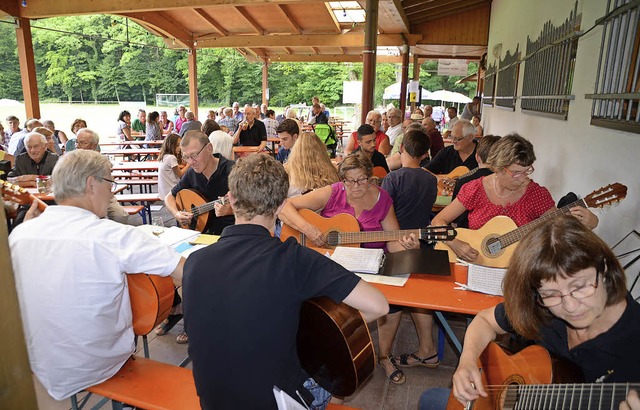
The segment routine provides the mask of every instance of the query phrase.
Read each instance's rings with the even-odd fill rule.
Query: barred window
[[[573,10],[563,24],[556,27],[549,21],[545,24],[538,37],[535,41],[527,40],[523,85],[521,100],[521,110],[526,111],[541,113],[566,120],[568,113],[570,100],[574,99],[572,93],[572,83],[578,39],[579,20],[577,14],[577,1]]]
[[[484,86],[483,105],[494,107],[495,85],[496,73],[496,64],[489,64],[485,72],[484,81]]]
[[[640,133],[640,85],[638,80],[640,67],[640,34],[638,30],[638,24],[640,4],[637,0],[609,0],[607,6],[607,14],[595,23],[603,25],[601,46],[594,90],[594,94],[588,94],[584,97],[593,100],[591,115],[591,125],[599,126],[637,133]]]
[[[499,61],[497,73],[497,79],[495,97],[495,104],[499,107],[509,108],[515,111],[516,97],[519,71],[520,61],[520,53],[518,50],[519,44],[514,53],[512,55],[510,49],[507,53],[504,58]]]

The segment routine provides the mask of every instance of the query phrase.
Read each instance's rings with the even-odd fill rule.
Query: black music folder
[[[429,274],[445,276],[451,275],[448,251],[425,248],[426,249],[414,249],[393,253],[386,254],[385,262],[379,273],[388,276],[404,275],[409,273],[422,274]]]

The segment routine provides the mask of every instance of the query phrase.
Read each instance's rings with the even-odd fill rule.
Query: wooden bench
[[[158,193],[141,193],[139,194],[121,194],[115,195],[118,202],[123,203],[127,202],[133,204],[131,205],[136,205],[140,204],[144,207],[144,211],[142,215],[144,225],[147,223],[147,219],[144,214],[148,215],[148,220],[151,221],[151,205],[152,203],[161,201],[161,198],[159,198]]]
[[[128,360],[122,368],[111,378],[99,384],[85,389],[90,393],[104,397],[112,401],[113,409],[122,409],[122,403],[149,410],[183,410],[200,409],[200,404],[191,370],[141,357],[135,356]],[[73,410],[79,410],[85,405],[85,397],[80,404],[74,394],[71,399]]]

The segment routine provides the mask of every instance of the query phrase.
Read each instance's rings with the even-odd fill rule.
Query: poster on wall
[[[467,76],[468,72],[468,65],[466,60],[462,59],[438,59],[438,76]]]

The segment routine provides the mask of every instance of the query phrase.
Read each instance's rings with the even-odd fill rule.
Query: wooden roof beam
[[[166,18],[165,13],[159,12],[155,13],[129,13],[121,14],[121,16],[127,17],[138,22],[142,22],[145,25],[151,26],[156,30],[166,36],[175,39],[180,47],[189,48],[193,47],[193,33],[190,32],[185,28],[177,24],[173,20]]]
[[[276,55],[269,55],[266,57],[271,63],[278,62],[336,62],[351,62],[358,63],[362,62],[362,54],[356,54],[348,55],[342,54],[322,54],[318,55],[310,54],[294,54],[290,55],[286,54],[278,54]],[[377,56],[376,61],[378,63],[402,63],[401,57],[393,56]]]
[[[249,23],[250,26],[255,30],[257,34],[263,35],[268,34],[248,13],[245,6],[234,6],[233,8],[237,11],[240,16]]]
[[[333,23],[333,27],[335,27],[335,33],[337,34],[341,33],[341,26],[334,12],[329,3],[330,2],[326,2],[325,5],[331,18],[332,18]]]
[[[20,16],[20,12],[19,1],[15,0],[13,1],[5,1],[0,3],[0,17],[7,16],[19,17]]]
[[[301,28],[293,18],[287,11],[285,8],[285,6],[280,4],[276,4],[276,6],[283,16],[286,22],[290,24],[295,34],[302,34],[302,30]]]
[[[199,48],[217,48],[263,47],[362,47],[364,43],[364,33],[346,33],[348,34],[314,35],[266,35],[262,36],[246,35],[235,35],[224,37],[205,39],[199,39],[198,44]],[[377,41],[379,46],[402,46],[404,42],[403,36],[406,37],[408,46],[414,46],[422,39],[422,35],[392,34],[379,34]]]
[[[445,6],[455,4],[464,3],[466,0],[441,0],[436,2],[432,1],[418,0],[407,0],[402,3],[404,7],[408,14],[410,14],[409,9],[415,8],[419,8],[419,11],[446,8]]]
[[[42,18],[60,16],[91,14],[113,14],[164,11],[175,9],[189,9],[223,5],[251,5],[273,3],[273,0],[132,0],[67,0],[63,1],[57,0],[28,0],[28,7],[17,7],[21,17],[30,18]],[[324,2],[323,0],[277,0],[281,3]],[[19,0],[9,0],[13,3],[19,4]],[[15,12],[15,7],[9,11]],[[8,2],[4,0],[2,4]]]
[[[223,28],[220,24],[203,9],[201,8],[195,8],[194,11],[199,15],[206,21],[219,33],[224,36],[225,36],[229,35],[228,31]]]

